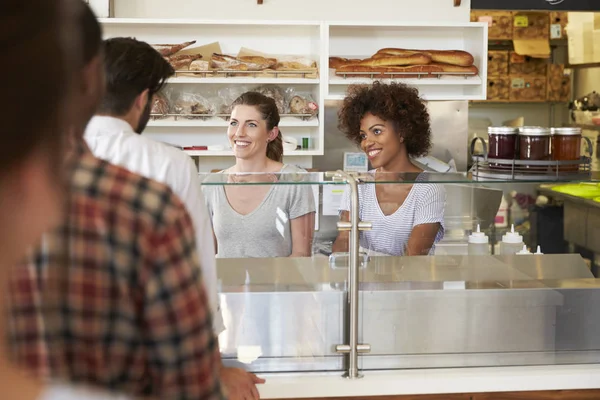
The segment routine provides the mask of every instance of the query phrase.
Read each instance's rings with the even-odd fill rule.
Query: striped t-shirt
[[[371,222],[373,226],[372,231],[360,231],[360,246],[369,252],[373,252],[396,256],[403,255],[413,228],[420,224],[439,223],[440,227],[434,241],[434,245],[444,237],[444,214],[446,199],[445,191],[443,186],[436,184],[423,183],[426,179],[424,174],[420,174],[417,178],[409,193],[401,206],[392,214],[386,216],[381,209],[377,200],[375,189],[376,184],[372,182],[359,184],[359,216],[361,221]],[[347,186],[340,208],[341,211],[350,211],[350,190]],[[429,254],[433,254],[435,246],[431,247]]]

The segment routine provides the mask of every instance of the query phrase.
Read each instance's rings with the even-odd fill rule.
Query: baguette
[[[431,57],[433,62],[437,62],[462,66],[471,66],[475,62],[473,57],[469,52],[458,50],[415,50],[405,49],[385,48],[378,51],[373,57],[376,59],[392,56],[408,56],[416,54],[426,54]]]
[[[196,60],[202,58],[202,55],[199,54],[195,55],[173,55],[169,57],[164,57],[171,65],[175,71],[182,70],[188,70],[191,63]]]
[[[151,46],[160,53],[164,57],[168,57],[172,55],[191,45],[196,43],[195,39],[194,41],[190,41],[179,44],[156,44]]]
[[[257,56],[250,56],[236,57],[214,53],[211,58],[210,64],[212,68],[227,70],[229,69],[233,70],[250,71],[260,71],[276,66],[277,60],[273,58],[268,58]]]
[[[351,59],[340,57],[329,57],[329,68],[337,69],[338,68],[345,65],[355,64],[363,60],[359,59]]]
[[[358,65],[372,67],[399,66],[420,65],[429,64],[432,60],[431,56],[425,54],[419,53],[413,53],[413,54],[401,56],[392,56],[377,58],[371,58],[363,60],[355,65]]]

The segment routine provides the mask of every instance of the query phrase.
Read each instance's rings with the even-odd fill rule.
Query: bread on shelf
[[[394,48],[385,48],[379,50],[372,58],[383,58],[391,56],[409,56],[417,54],[423,54],[429,56],[433,62],[438,62],[448,64],[463,66],[471,66],[474,62],[474,57],[468,52],[460,50],[418,50]]]

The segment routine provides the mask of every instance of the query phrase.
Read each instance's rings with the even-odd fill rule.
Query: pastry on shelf
[[[289,102],[289,106],[290,114],[295,114],[308,115],[313,116],[317,114],[319,109],[318,105],[310,96],[297,94],[291,98]]]
[[[254,91],[258,92],[268,97],[272,98],[275,102],[279,113],[281,114],[285,114],[287,113],[285,101],[285,91],[280,87],[276,85],[262,85],[255,89]]]
[[[166,117],[169,112],[170,106],[168,101],[166,97],[160,93],[154,95],[152,102],[151,114],[154,119],[162,119]]]

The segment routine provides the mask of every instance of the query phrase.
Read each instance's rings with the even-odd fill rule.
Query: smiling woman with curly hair
[[[445,192],[442,186],[426,183],[426,177],[422,170],[412,162],[412,158],[427,155],[431,147],[430,118],[425,104],[420,98],[416,89],[401,83],[385,84],[377,81],[372,86],[351,86],[339,112],[339,129],[366,153],[373,168],[371,172],[377,181],[391,181],[399,183],[359,185],[359,218],[373,223],[373,230],[360,233],[360,246],[371,253],[390,255],[425,255],[433,253],[435,243],[443,238],[444,225]],[[334,244],[333,251],[348,251],[349,233],[342,231]],[[349,222],[350,196],[347,191],[341,206],[341,219]]]

